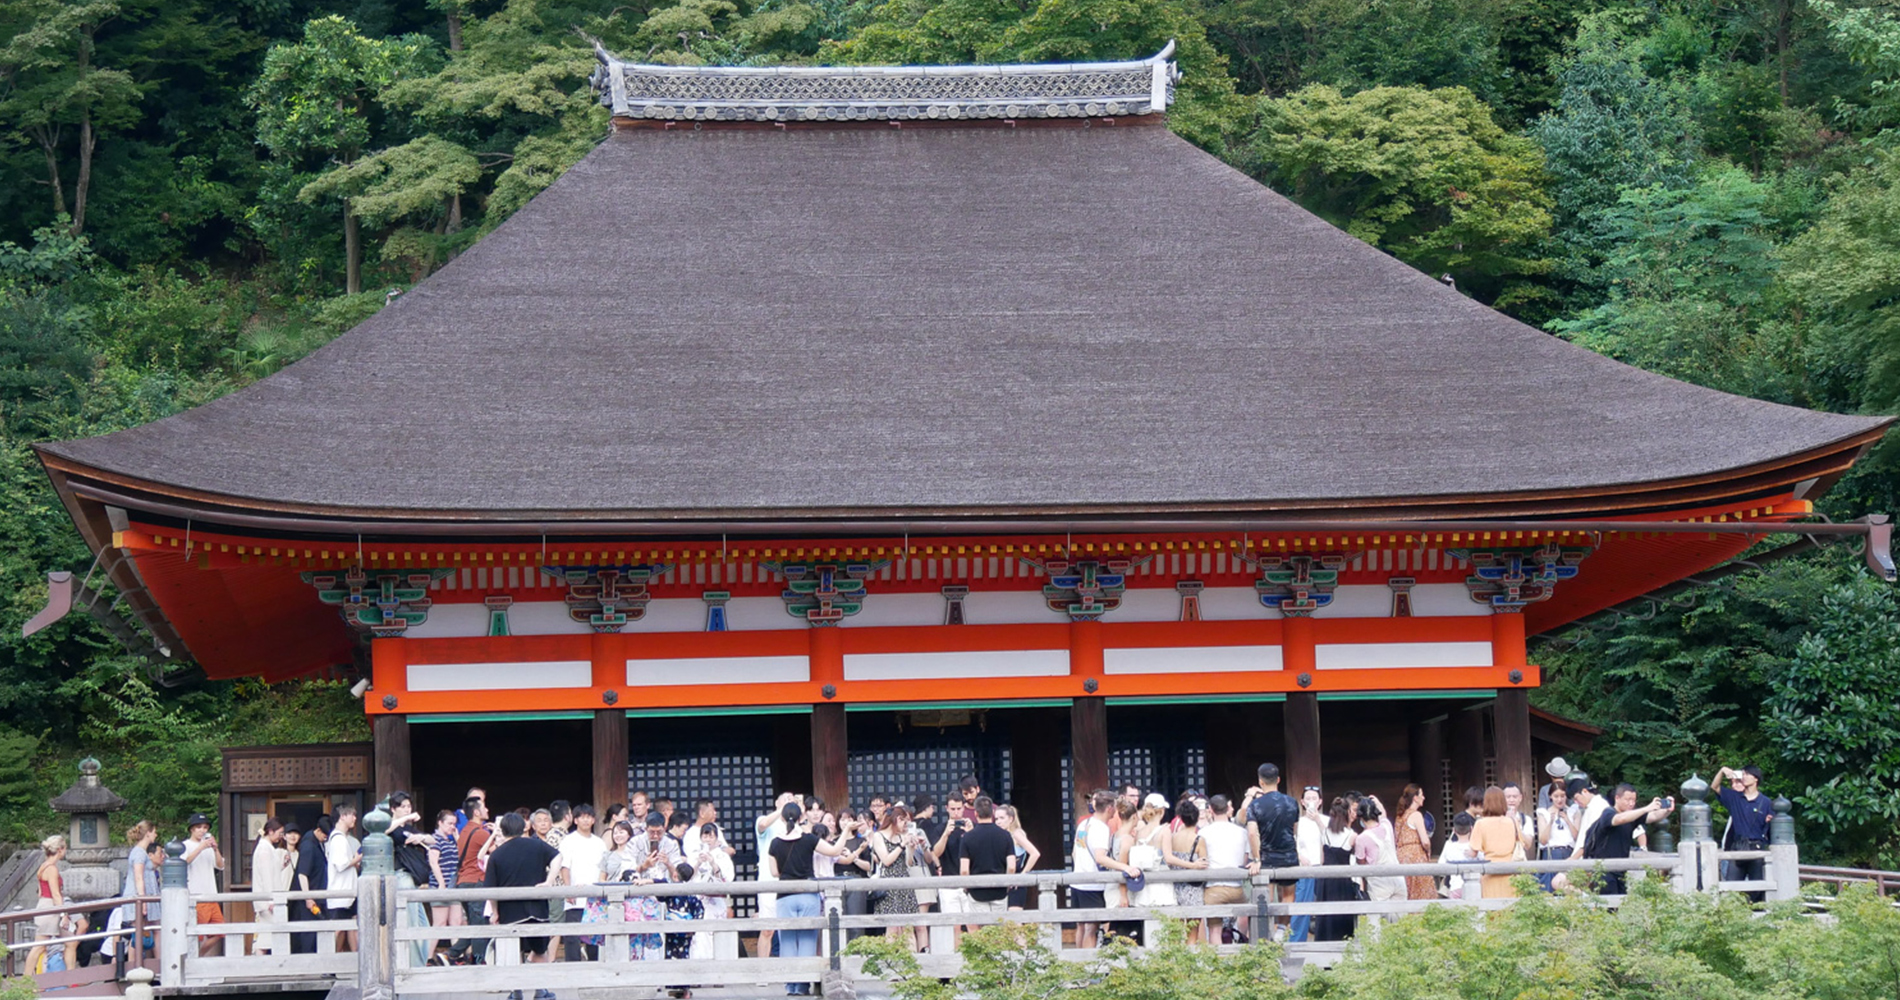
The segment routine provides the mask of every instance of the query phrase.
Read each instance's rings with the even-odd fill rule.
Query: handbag
[[[874,843],[872,847],[873,857],[873,863],[871,871],[866,880],[871,881],[884,879],[884,867],[877,855],[877,849]],[[872,888],[866,894],[866,902],[867,908],[874,909],[876,905],[883,901],[888,894],[888,890],[880,888]],[[880,833],[875,835],[881,843],[884,839]]]

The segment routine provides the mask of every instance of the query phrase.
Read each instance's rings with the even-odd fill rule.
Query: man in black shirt
[[[483,886],[492,888],[525,887],[552,884],[554,867],[559,859],[558,850],[537,837],[525,836],[526,822],[516,813],[504,813],[498,826],[504,841],[491,852],[483,882]],[[546,923],[548,918],[547,900],[502,900],[495,903],[498,924]],[[521,938],[522,954],[525,962],[547,962],[548,937]],[[553,1000],[553,992],[537,988],[534,1000]],[[521,1000],[520,990],[510,993],[509,1000]]]
[[[1280,771],[1273,763],[1262,763],[1257,770],[1257,787],[1249,791],[1244,807],[1250,850],[1261,868],[1272,869],[1297,867],[1299,863],[1295,834],[1300,811],[1299,804],[1291,797],[1279,791]],[[1279,903],[1292,903],[1297,878],[1273,878],[1270,889]],[[1278,918],[1272,931],[1275,936],[1283,936],[1285,925]],[[1260,928],[1254,928],[1254,934],[1262,933]]]
[[[1625,783],[1615,787],[1611,808],[1604,811],[1593,826],[1585,832],[1583,857],[1594,859],[1628,859],[1635,835],[1643,824],[1663,820],[1673,811],[1673,799],[1654,798],[1647,805],[1637,806],[1637,791],[1633,785]],[[1625,875],[1621,872],[1606,872],[1599,893],[1605,895],[1621,895],[1626,893]]]
[[[327,814],[320,817],[316,827],[304,835],[299,843],[291,887],[294,891],[309,891],[327,889],[328,867],[324,844],[328,836],[330,819]],[[290,919],[294,921],[317,920],[322,919],[322,900],[302,900],[290,904]],[[316,935],[312,933],[299,933],[292,935],[292,953],[316,953]]]
[[[975,823],[961,839],[957,870],[963,876],[980,875],[1014,874],[1016,867],[1013,839],[1009,832],[994,824],[994,803],[986,796],[979,795],[974,802]],[[967,890],[966,912],[1002,912],[1006,910],[1008,889],[1000,888],[974,888]]]

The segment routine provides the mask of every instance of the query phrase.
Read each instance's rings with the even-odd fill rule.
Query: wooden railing
[[[849,931],[907,933],[924,927],[928,945],[918,957],[923,975],[952,977],[962,968],[953,929],[1008,922],[1039,926],[1049,947],[1074,959],[1090,952],[1064,947],[1062,924],[1142,922],[1152,936],[1156,921],[1172,920],[1272,919],[1347,914],[1386,919],[1440,905],[1469,907],[1474,914],[1510,906],[1514,900],[1480,898],[1481,876],[1603,871],[1667,878],[1678,891],[1717,891],[1715,880],[1695,881],[1703,853],[1692,848],[1681,855],[1644,855],[1620,861],[1587,860],[1305,867],[1268,870],[1251,877],[1241,870],[1148,872],[1150,882],[1238,882],[1248,886],[1246,903],[1223,905],[1058,909],[1061,888],[1119,882],[1121,876],[1101,873],[1037,872],[1006,876],[631,885],[543,886],[519,888],[420,889],[400,887],[396,875],[359,875],[354,920],[316,920],[294,923],[196,924],[192,897],[181,887],[167,887],[161,940],[161,981],[190,989],[246,981],[357,981],[369,997],[379,985],[384,995],[613,986],[632,988],[771,982],[814,982],[861,976],[861,962],[836,954]],[[1035,886],[1039,907],[1023,911],[854,915],[845,913],[845,895],[879,890],[999,888]],[[818,895],[821,913],[808,917],[626,921],[624,899],[683,895],[743,897],[764,893]],[[1465,895],[1455,899],[1280,903],[1265,886],[1272,879],[1328,879],[1462,875]],[[608,919],[596,922],[441,927],[410,919],[410,906],[549,899],[555,907],[572,898],[600,899]],[[630,955],[633,936],[706,934],[713,951],[709,957],[634,961]],[[552,950],[573,937],[600,938],[597,959],[581,962],[521,964],[521,938],[550,938]],[[818,932],[816,955],[778,958],[744,954],[739,937],[764,932]],[[435,940],[471,940],[488,960],[481,966],[433,966],[424,961]],[[306,955],[252,954],[246,939],[317,932],[320,952]],[[203,897],[204,902],[275,901],[281,904],[331,895],[319,893],[232,893]],[[355,954],[334,950],[335,931],[357,930],[360,946]],[[198,957],[206,939],[222,939],[210,957]],[[1336,946],[1307,946],[1316,955],[1338,955]]]
[[[113,963],[35,975],[35,984],[43,990],[69,989],[122,980],[129,968],[156,968],[155,954],[143,944],[158,926],[146,920],[146,905],[159,902],[159,897],[123,897],[115,899],[90,901],[52,908],[28,909],[0,913],[0,939],[6,943],[5,961],[0,961],[0,977],[27,973],[25,964],[34,947],[64,948],[67,944],[120,939]],[[122,905],[132,905],[134,914],[132,922],[115,931],[91,928],[85,933],[40,939],[24,933],[39,916],[100,915]]]

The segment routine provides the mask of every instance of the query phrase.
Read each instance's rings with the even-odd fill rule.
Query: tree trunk
[[[54,128],[34,128],[32,133],[41,146],[44,154],[48,173],[48,182],[52,188],[53,204],[56,217],[67,212],[59,166],[57,149],[61,130]]]
[[[1778,11],[1776,36],[1779,79],[1779,94],[1781,105],[1786,108],[1789,97],[1789,48],[1791,44],[1790,33],[1792,16],[1791,3],[1787,0],[1781,0]]]
[[[460,196],[459,192],[451,196],[446,231],[450,233],[457,233],[462,227],[462,209]]]
[[[449,51],[458,52],[463,50],[462,29],[462,19],[459,11],[451,10],[447,13],[447,21],[449,45]]]
[[[361,293],[361,255],[359,223],[349,199],[344,200],[344,213],[346,252],[346,292],[351,295]]]
[[[70,234],[74,236],[82,235],[84,227],[94,148],[97,138],[88,113],[81,118],[79,138],[79,169],[75,187],[74,206]]]

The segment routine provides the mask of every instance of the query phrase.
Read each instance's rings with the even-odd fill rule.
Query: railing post
[[[822,909],[828,919],[828,927],[821,935],[821,954],[829,958],[826,970],[821,978],[820,995],[837,1000],[856,1000],[855,987],[844,974],[840,952],[843,947],[843,937],[840,920],[843,901],[841,890],[829,887],[824,890]]]
[[[187,867],[183,860],[184,844],[174,839],[163,847],[166,858],[161,867],[161,925],[159,941],[160,963],[159,977],[163,985],[176,989],[185,986],[185,964],[190,942],[188,931],[194,915],[194,908],[187,885]]]
[[[1800,899],[1799,857],[1792,814],[1792,804],[1786,797],[1778,796],[1770,804],[1776,813],[1770,822],[1768,875],[1775,885],[1767,897],[1772,900]]]
[[[1044,914],[1053,914],[1059,907],[1059,883],[1054,878],[1044,878],[1037,881],[1038,894],[1037,909]],[[1041,925],[1045,945],[1053,952],[1060,952],[1062,945],[1061,923],[1049,922]]]
[[[1269,873],[1262,872],[1252,877],[1248,882],[1255,906],[1255,914],[1249,936],[1249,941],[1266,942],[1272,939],[1273,922],[1269,905],[1271,894]],[[1156,922],[1151,920],[1144,922],[1144,944],[1152,945]]]
[[[377,805],[362,821],[366,833],[362,843],[363,860],[357,881],[358,961],[359,1000],[395,1000],[394,978],[396,947],[394,936],[396,901],[396,880],[393,874],[393,842],[386,832],[392,822],[385,802]]]
[[[1711,787],[1699,775],[1693,774],[1678,788],[1683,800],[1680,808],[1682,833],[1679,848],[1680,863],[1676,873],[1675,885],[1678,891],[1713,893],[1719,891],[1720,871],[1716,845],[1713,840],[1711,823],[1712,811],[1706,800]]]
[[[152,985],[154,976],[151,970],[143,967],[135,967],[124,976],[128,983],[122,995],[129,1000],[154,1000],[154,991]]]
[[[1480,903],[1483,897],[1482,888],[1482,876],[1475,871],[1462,877],[1460,892],[1461,902],[1472,907],[1474,922],[1482,932],[1485,918]]]

